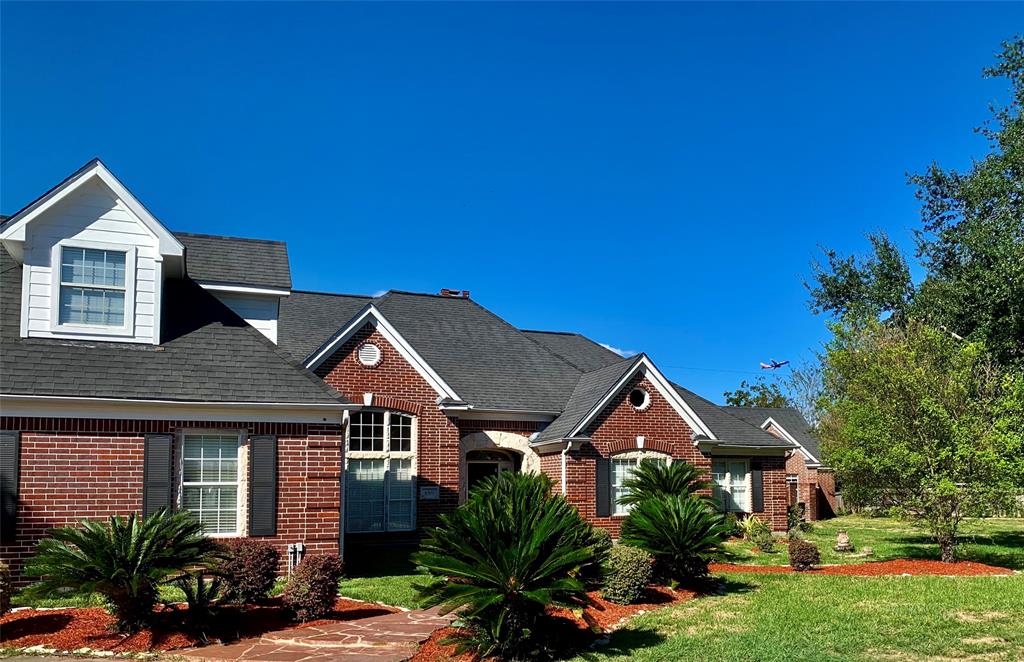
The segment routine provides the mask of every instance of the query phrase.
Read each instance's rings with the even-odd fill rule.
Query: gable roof
[[[821,464],[820,442],[813,433],[810,425],[796,408],[789,407],[779,408],[757,407],[725,407],[724,409],[733,415],[761,428],[767,428],[767,424],[770,420],[774,422],[796,443],[804,450],[813,464]]]
[[[306,405],[335,405],[347,402],[338,392],[292,361],[266,338],[193,281],[186,279],[169,279],[164,283],[161,346],[132,343],[98,342],[20,337],[22,270],[6,250],[0,249],[0,394],[19,395],[219,403],[282,403]]]
[[[189,276],[198,281],[290,290],[291,280],[287,248],[285,242],[180,232],[175,232],[174,236],[185,246],[186,268]]]
[[[295,362],[302,363],[329,338],[345,325],[371,301],[373,296],[334,294],[293,290],[289,296],[281,299],[279,308],[278,329],[278,339],[279,347],[290,355]]]
[[[536,437],[536,444],[568,437],[595,408],[598,404],[636,364],[639,356],[632,359],[624,359],[580,376],[561,414]]]
[[[84,165],[55,186],[5,220],[0,228],[0,238],[6,241],[20,242],[25,240],[24,227],[54,205],[88,182],[96,179],[102,182],[139,220],[145,227],[159,242],[159,250],[162,255],[179,256],[183,254],[184,246],[167,229],[113,174],[99,159],[93,159]]]

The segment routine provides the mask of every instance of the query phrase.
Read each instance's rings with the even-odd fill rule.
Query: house
[[[544,472],[589,521],[616,534],[627,509],[619,503],[624,481],[641,460],[691,462],[714,477],[714,492],[729,511],[758,514],[779,531],[786,527],[788,461],[810,448],[795,429],[765,427],[669,381],[646,354],[623,358],[580,334],[518,329],[458,290],[435,295],[394,291],[375,297],[294,290],[285,243],[169,231],[99,160],[93,160],[0,225],[0,415],[0,555],[18,569],[47,529],[84,519],[177,506],[195,513],[214,537],[251,536],[273,541],[294,562],[302,553],[344,554],[345,545],[409,541],[459,504],[477,481],[501,471]]]

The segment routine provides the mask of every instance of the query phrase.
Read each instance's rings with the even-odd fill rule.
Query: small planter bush
[[[189,512],[162,510],[144,519],[135,514],[126,517],[111,517],[108,522],[83,520],[79,527],[64,527],[51,530],[49,536],[38,543],[36,555],[26,564],[26,575],[42,578],[28,589],[29,594],[44,597],[70,590],[83,593],[98,593],[106,599],[116,620],[115,627],[121,633],[133,633],[150,624],[158,598],[158,586],[174,580],[188,568],[207,565],[217,558],[220,548],[204,534],[202,526]]]
[[[621,543],[643,548],[654,556],[659,573],[666,575],[670,580],[680,582],[702,579],[707,576],[709,563],[717,552],[721,551],[721,542],[728,536],[728,527],[723,516],[712,510],[706,501],[696,496],[675,496],[648,499],[633,507],[623,523],[620,539]]]
[[[789,543],[788,549],[790,561],[790,565],[797,571],[804,571],[812,569],[814,566],[820,564],[820,553],[818,548],[813,543],[802,540],[795,540]]]
[[[296,569],[286,586],[284,593],[284,603],[294,611],[297,619],[303,622],[323,617],[332,610],[337,599],[339,582],[343,574],[343,566],[341,560],[333,556],[312,556],[303,560]]]
[[[554,638],[546,609],[551,606],[580,607],[585,603],[585,587],[581,577],[589,566],[604,563],[607,538],[596,537],[593,528],[562,495],[552,494],[552,482],[547,476],[505,472],[480,482],[460,508],[441,517],[441,525],[431,530],[412,560],[441,580],[415,586],[430,605],[441,605],[444,614],[458,609],[466,634],[442,643],[456,643],[458,652],[472,650],[482,658],[530,660],[549,658],[552,650],[565,643]]]
[[[749,541],[753,542],[761,532],[771,533],[770,527],[762,520],[756,516],[750,516],[738,522],[738,527],[741,532],[743,538]]]
[[[0,615],[4,614],[10,609],[13,590],[11,574],[9,567],[6,563],[0,561]]]
[[[588,590],[595,590],[603,587],[605,576],[605,565],[597,563],[590,563],[581,568],[578,576]],[[607,558],[613,547],[613,541],[610,532],[605,529],[594,527],[590,543],[594,547],[596,558]]]
[[[640,599],[651,581],[653,569],[653,557],[646,551],[640,548],[627,545],[617,545],[611,549],[605,572],[605,583],[601,593],[605,599],[621,604],[632,604]]]
[[[765,529],[757,531],[754,535],[753,542],[758,549],[764,553],[774,553],[775,539],[771,531],[766,527]]]
[[[224,596],[227,601],[238,603],[257,603],[265,599],[274,585],[277,576],[281,553],[270,543],[258,540],[241,539],[229,542],[226,546],[228,556],[220,567],[218,573],[222,579],[224,587]]]

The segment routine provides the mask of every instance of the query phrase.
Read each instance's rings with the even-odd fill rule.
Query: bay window
[[[413,417],[396,412],[384,411],[361,411],[352,415],[349,426],[349,446],[346,458],[346,529],[350,532],[408,531],[415,529],[415,422]]]
[[[712,465],[712,495],[725,512],[751,512],[749,464],[746,460],[713,460]]]

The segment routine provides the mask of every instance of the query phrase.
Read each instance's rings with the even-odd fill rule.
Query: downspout
[[[567,495],[567,455],[572,447],[572,442],[570,439],[565,447],[561,452],[561,492],[563,496]]]

